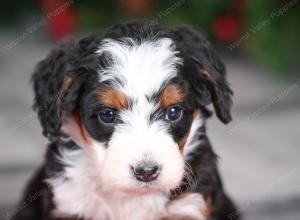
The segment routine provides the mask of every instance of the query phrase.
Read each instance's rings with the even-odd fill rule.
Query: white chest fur
[[[61,152],[61,156],[57,158],[60,162],[66,165],[64,172],[57,176],[47,180],[53,190],[54,200],[56,207],[55,214],[66,216],[77,216],[85,219],[94,220],[157,220],[163,217],[168,217],[168,219],[176,219],[175,216],[180,216],[184,218],[188,217],[193,219],[202,220],[207,219],[205,214],[207,207],[202,195],[197,193],[188,193],[175,200],[170,202],[167,193],[159,193],[147,195],[132,195],[113,190],[113,184],[107,187],[104,187],[99,176],[99,172],[96,167],[85,153],[81,150],[73,151],[65,151]]]

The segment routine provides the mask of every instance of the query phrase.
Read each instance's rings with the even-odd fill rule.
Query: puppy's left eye
[[[106,108],[102,110],[98,113],[98,116],[99,120],[100,120],[105,123],[114,123],[116,120],[116,114],[115,110],[108,108]]]
[[[177,105],[173,106],[172,106],[167,109],[166,116],[166,120],[171,121],[175,121],[179,120],[182,116],[183,115],[183,111],[181,107],[179,106],[175,106]]]

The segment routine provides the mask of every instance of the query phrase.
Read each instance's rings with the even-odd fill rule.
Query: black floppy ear
[[[43,134],[50,139],[56,138],[61,135],[60,129],[62,124],[63,116],[62,112],[73,112],[78,106],[80,83],[77,76],[74,73],[74,66],[76,62],[76,48],[72,45],[64,45],[58,49],[54,50],[43,60],[38,64],[32,77],[33,87],[35,96],[33,108],[37,111],[39,119],[43,129]]]
[[[232,103],[232,97],[233,93],[228,84],[226,77],[226,71],[224,65],[210,44],[196,28],[185,26],[174,30],[175,36],[175,41],[180,51],[182,51],[184,62],[184,72],[187,76],[186,77],[189,81],[196,95],[196,101],[199,106],[204,106],[212,103],[219,119],[225,124],[231,121],[231,115],[230,111]]]

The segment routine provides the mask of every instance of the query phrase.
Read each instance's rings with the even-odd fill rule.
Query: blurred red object
[[[233,16],[229,14],[225,14],[227,15],[223,15],[216,17],[216,18],[213,22],[213,33],[215,38],[221,41],[226,42],[230,42],[234,40],[238,37],[238,31],[239,33],[238,26],[239,26],[236,18]]]
[[[45,13],[45,18],[46,24],[50,37],[55,40],[59,40],[66,37],[71,35],[74,34],[76,27],[76,19],[74,5],[73,7],[74,0],[40,0],[40,2]]]
[[[125,10],[134,14],[141,14],[149,12],[151,9],[153,4],[153,0],[119,0],[120,2],[121,7],[125,9]]]

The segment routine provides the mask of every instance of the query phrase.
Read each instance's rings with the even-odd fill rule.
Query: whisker
[[[185,171],[184,176],[186,179],[185,186],[186,186],[188,190],[194,190],[197,185],[197,180],[191,167],[186,161],[185,163]]]

